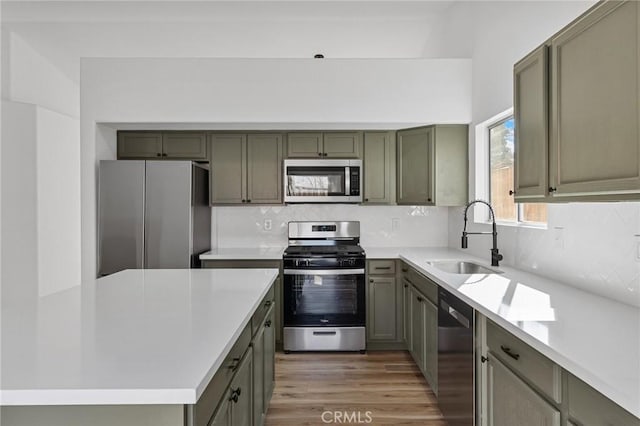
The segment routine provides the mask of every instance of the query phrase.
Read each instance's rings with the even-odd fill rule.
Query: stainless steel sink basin
[[[455,274],[500,274],[504,272],[496,269],[492,269],[473,262],[450,260],[445,260],[441,261],[431,261],[427,263],[445,272]]]

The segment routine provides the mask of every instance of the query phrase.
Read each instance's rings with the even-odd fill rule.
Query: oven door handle
[[[362,268],[360,269],[334,269],[330,270],[324,269],[320,270],[306,269],[284,269],[283,272],[284,275],[320,275],[324,276],[329,275],[349,275],[364,274],[366,269]]]

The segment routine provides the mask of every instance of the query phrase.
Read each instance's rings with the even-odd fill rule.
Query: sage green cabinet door
[[[424,369],[424,374],[436,395],[438,390],[437,384],[438,346],[437,348],[438,326],[437,322],[438,312],[437,307],[426,298],[423,303],[424,309],[424,314],[425,322],[424,327],[425,331],[424,335],[425,341],[425,354],[424,358],[425,362]]]
[[[158,158],[162,158],[162,133],[158,132],[118,132],[117,151],[118,159],[133,159]]]
[[[245,160],[246,140],[246,135],[242,134],[212,134],[210,141],[210,163],[211,169],[209,174],[211,179],[210,183],[211,193],[210,199],[212,204],[239,204],[246,201],[246,164]]]
[[[230,404],[233,403],[229,400],[230,395],[228,390],[224,395],[222,400],[215,414],[208,425],[211,426],[231,426]]]
[[[432,168],[431,183],[434,192],[428,197],[428,202],[440,206],[465,206],[468,200],[468,125],[450,124],[452,125],[437,125],[433,127],[432,148],[431,154],[433,159],[430,163]]]
[[[283,173],[282,169],[283,161],[283,137],[279,134],[248,134],[247,139],[247,202],[254,204],[275,204],[282,203],[282,179]]]
[[[514,103],[515,137],[514,157],[515,165],[514,188],[516,201],[530,201],[534,199],[544,199],[548,192],[548,75],[547,46],[541,46],[519,62],[514,67]]]
[[[264,421],[263,415],[265,411],[264,402],[264,377],[265,355],[265,329],[264,325],[259,328],[254,337],[252,342],[253,352],[253,381],[252,385],[253,389],[253,426],[261,426]]]
[[[167,132],[163,134],[163,157],[176,159],[207,160],[207,147],[206,134],[202,132]]]
[[[569,374],[567,382],[568,386],[568,398],[569,416],[576,421],[572,424],[588,426],[607,426],[611,425],[622,426],[640,426],[640,420],[573,375]]]
[[[424,297],[412,286],[411,308],[412,338],[412,354],[416,363],[422,372],[424,373],[425,369],[425,354],[426,350],[425,345],[425,321]]]
[[[369,340],[396,340],[396,279],[392,276],[370,276],[368,286],[368,302],[367,331]]]
[[[398,204],[432,204],[432,181],[431,177],[432,167],[432,158],[433,132],[431,128],[417,128],[419,129],[402,130],[397,132],[397,174],[398,178],[397,189]]]
[[[294,133],[288,133],[287,138],[287,158],[315,158],[322,157],[323,150],[322,152],[323,137],[322,133],[298,132]]]
[[[323,134],[323,157],[330,158],[360,158],[362,136],[361,132],[327,132]]]
[[[364,204],[395,204],[395,171],[396,167],[395,148],[395,134],[392,132],[364,132],[364,159],[363,163],[364,173]]]
[[[411,327],[412,323],[412,297],[411,284],[407,280],[403,279],[402,289],[403,295],[403,337],[406,344],[408,350],[411,352],[413,351],[412,342],[412,331]]]
[[[560,412],[540,396],[496,358],[490,354],[488,364],[488,381],[487,386],[488,416],[489,426],[560,426]]]
[[[264,343],[264,389],[263,393],[264,397],[264,414],[268,411],[269,404],[272,396],[275,383],[275,363],[276,341],[276,307],[272,309],[265,322]]]
[[[240,363],[233,379],[230,385],[231,399],[230,404],[231,426],[252,426],[253,400],[252,393],[253,364],[252,349],[250,346]]]
[[[551,194],[555,197],[613,192],[632,194],[640,194],[640,145],[638,92],[639,88],[640,32],[638,28],[640,5],[637,1],[611,2],[602,3],[595,9],[551,39],[551,80],[552,88],[551,93],[550,186],[556,190]]]

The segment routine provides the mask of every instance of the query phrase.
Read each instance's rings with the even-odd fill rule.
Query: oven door
[[[294,269],[285,269],[283,290],[284,304],[284,327],[303,326],[314,327],[365,326],[365,276],[364,269],[346,269],[324,270]]]

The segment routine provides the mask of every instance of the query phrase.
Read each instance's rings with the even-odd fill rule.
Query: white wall
[[[2,295],[10,295],[8,301],[23,300],[52,293],[80,284],[80,159],[79,118],[79,88],[20,37],[3,31],[2,72],[2,167],[2,247]]]
[[[337,204],[327,205],[299,205],[252,207],[213,207],[213,224],[217,224],[213,234],[217,236],[217,247],[286,247],[287,241],[288,221],[307,220],[353,220],[361,222],[361,244],[365,247],[407,247],[411,246],[440,247],[448,245],[448,209],[444,207],[406,206],[364,206]],[[264,226],[265,220],[271,220],[272,230],[266,230]]]
[[[640,241],[640,203],[603,203],[597,204],[577,203],[549,206],[548,229],[499,226],[499,247],[505,256],[504,263],[561,281],[574,286],[628,303],[640,306],[640,262],[637,251]],[[472,57],[473,67],[472,124],[470,128],[470,199],[475,198],[475,125],[488,119],[512,106],[512,68],[514,63],[588,8],[594,2],[483,2],[458,5],[461,19],[471,13],[474,18]],[[459,248],[463,222],[461,208],[451,208],[449,220],[449,246]],[[469,252],[488,260],[491,238],[472,235],[469,239]],[[471,225],[474,230],[489,230],[489,226]]]
[[[82,232],[83,278],[95,277],[96,266],[96,162],[114,151],[103,148],[96,150],[96,123],[211,123],[229,123],[244,129],[307,127],[312,128],[373,128],[381,126],[406,127],[419,123],[465,123],[470,120],[471,62],[463,59],[370,60],[258,59],[84,59],[81,68],[82,206]]]

